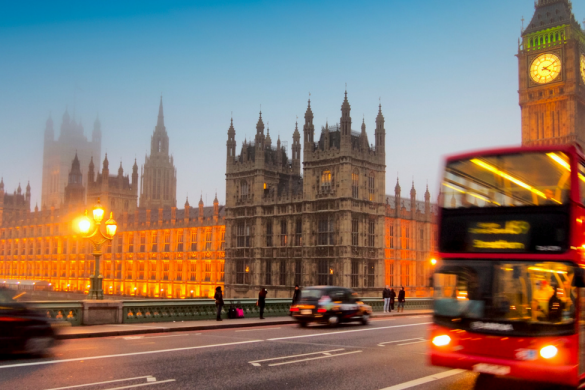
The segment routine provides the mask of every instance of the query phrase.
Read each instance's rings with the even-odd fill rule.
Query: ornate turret
[[[307,109],[304,116],[305,122],[303,127],[304,137],[304,161],[308,160],[309,153],[314,150],[314,131],[313,118],[314,118],[310,103],[311,102],[309,98]]]
[[[120,165],[118,171],[118,177],[123,177],[123,171],[122,162],[120,162]]]
[[[427,183],[426,190],[424,195],[425,203],[425,213],[427,216],[430,212],[430,204],[431,196],[428,188],[428,184]]]
[[[66,206],[79,205],[83,205],[85,202],[85,188],[83,185],[82,174],[80,164],[78,157],[76,153],[71,165],[71,169],[68,176],[68,183],[65,189],[65,196],[64,203]]]
[[[385,161],[385,128],[384,126],[385,120],[381,110],[381,105],[380,103],[378,114],[376,118],[375,140],[375,144],[376,152],[380,157],[381,161]]]
[[[414,186],[414,182],[413,180],[412,185],[410,192],[410,199],[411,205],[410,210],[411,208],[411,214],[413,218],[416,214],[416,191]]]
[[[236,133],[233,124],[233,116],[230,121],[230,126],[228,130],[228,139],[226,144],[227,150],[227,166],[231,165],[234,161],[236,156],[236,144],[235,137]]]
[[[401,201],[401,188],[399,183],[399,179],[397,177],[397,180],[395,188],[395,207],[396,215],[400,215]]]
[[[341,114],[340,125],[341,129],[342,143],[344,138],[346,139],[346,142],[349,142],[351,134],[351,123],[352,123],[350,114],[351,108],[347,98],[347,91],[345,91],[345,97],[341,107]]]
[[[198,213],[199,218],[203,218],[204,216],[204,204],[202,199],[202,195],[201,194],[200,200],[198,204]]]
[[[295,130],[293,134],[292,155],[292,164],[293,174],[300,175],[301,165],[300,161],[301,161],[300,157],[301,149],[300,138],[300,134],[298,128],[298,122],[295,122]]]
[[[363,151],[367,151],[369,147],[369,144],[366,131],[365,118],[363,118],[363,121],[361,127],[360,141],[361,147]]]
[[[213,203],[214,213],[214,217],[216,221],[219,215],[219,202],[217,198],[217,194],[216,192],[215,197]]]

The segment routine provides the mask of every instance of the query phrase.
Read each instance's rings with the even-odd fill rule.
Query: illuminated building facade
[[[585,34],[573,15],[571,2],[567,0],[539,0],[535,5],[535,13],[527,27],[523,31],[518,53],[519,73],[519,99],[522,115],[522,144],[526,146],[575,143],[585,146]]]
[[[87,168],[92,157],[98,161],[101,157],[101,122],[96,119],[90,141],[84,134],[84,129],[80,121],[76,122],[75,118],[71,118],[67,110],[63,115],[59,135],[56,140],[52,118],[47,119],[44,135],[43,162],[41,206],[43,210],[47,210],[51,207],[60,208],[65,198],[65,187],[68,182],[68,175],[72,160],[76,154],[80,163],[81,172],[85,178],[87,174]]]
[[[318,141],[314,139],[313,113],[309,102],[301,135],[297,125],[294,131],[290,158],[279,138],[274,146],[260,114],[254,140],[243,144],[237,157],[233,121],[228,131],[226,181],[226,206],[220,206],[216,195],[212,207],[205,207],[201,198],[196,209],[187,202],[182,210],[175,207],[176,172],[168,155],[168,136],[164,127],[161,103],[150,156],[161,154],[159,170],[171,180],[156,181],[165,176],[156,172],[155,158],[146,159],[142,183],[152,178],[157,185],[172,186],[168,191],[143,184],[138,207],[138,168],[135,161],[131,175],[125,175],[121,166],[117,175],[110,175],[107,155],[97,171],[93,158],[89,160],[86,179],[81,160],[74,155],[67,170],[68,176],[62,206],[30,211],[30,185],[24,195],[20,189],[9,195],[4,193],[4,184],[0,182],[0,278],[50,281],[56,291],[87,291],[94,263],[91,245],[74,231],[72,222],[99,199],[107,214],[113,210],[119,230],[112,242],[105,247],[101,262],[105,294],[166,298],[211,297],[216,286],[226,285],[226,297],[255,297],[260,286],[269,288],[271,297],[290,297],[294,285],[334,284],[352,287],[365,296],[378,296],[383,285],[406,286],[408,296],[428,296],[431,258],[436,248],[436,213],[427,188],[423,201],[417,201],[413,184],[409,198],[402,198],[398,182],[393,197],[385,194],[385,137],[384,118],[379,107],[375,123],[374,145],[370,145],[364,120],[359,133],[351,130],[350,106],[346,96],[342,105],[342,115],[339,125],[324,124]],[[154,200],[157,190],[162,196]]]
[[[373,146],[369,143],[364,120],[360,133],[352,130],[351,108],[346,94],[341,109],[340,124],[330,127],[326,122],[317,141],[314,137],[313,113],[309,101],[303,128],[303,172],[301,176],[301,141],[297,123],[294,132],[290,159],[279,138],[274,149],[268,129],[266,134],[261,112],[254,141],[243,143],[240,154],[236,155],[235,129],[232,122],[228,131],[226,174],[226,295],[232,297],[255,297],[261,287],[269,287],[272,297],[290,297],[294,285],[337,285],[355,288],[363,296],[377,296],[384,284],[410,287],[409,294],[427,295],[428,291],[432,248],[431,239],[437,235],[428,189],[423,204],[416,202],[416,192],[413,186],[410,199],[401,199],[399,185],[394,197],[385,196],[385,137],[384,118],[380,106],[376,117]]]

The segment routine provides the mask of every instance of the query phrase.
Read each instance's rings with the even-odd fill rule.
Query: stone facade
[[[71,118],[67,110],[63,116],[59,135],[56,140],[52,118],[47,119],[44,137],[41,206],[43,210],[53,207],[60,208],[65,199],[65,188],[67,184],[71,163],[76,154],[80,162],[81,173],[86,177],[88,164],[93,157],[98,162],[101,157],[101,124],[98,118],[95,122],[90,142],[84,134],[84,129],[80,121],[76,122],[75,118]]]
[[[423,245],[423,241],[430,239],[435,229],[428,191],[423,209],[417,207],[414,188],[407,208],[398,194],[396,205],[389,205],[385,192],[385,136],[384,119],[380,105],[376,119],[373,146],[369,143],[364,120],[360,132],[352,131],[351,108],[346,94],[341,109],[340,124],[331,127],[326,123],[318,140],[314,139],[315,128],[309,99],[303,127],[303,172],[301,176],[301,146],[298,125],[294,128],[291,158],[278,138],[276,148],[272,147],[269,131],[265,136],[261,113],[258,122],[254,141],[243,143],[240,154],[236,155],[235,129],[232,122],[228,131],[226,175],[226,295],[230,297],[255,297],[260,287],[270,287],[272,297],[289,297],[294,285],[340,285],[354,288],[363,296],[377,296],[385,284],[411,286],[420,296],[428,293],[428,265],[432,250],[431,245]],[[420,243],[417,239],[420,230]]]
[[[182,210],[175,207],[176,173],[169,154],[161,100],[158,123],[152,138],[151,158],[147,158],[144,168],[140,207],[136,206],[138,194],[138,168],[135,161],[130,177],[119,167],[117,175],[110,175],[107,154],[98,172],[90,157],[86,177],[81,159],[75,156],[69,162],[67,185],[64,189],[66,201],[40,211],[30,209],[30,184],[23,195],[20,187],[11,195],[4,193],[4,184],[0,181],[0,278],[49,281],[55,290],[86,292],[94,266],[91,245],[77,234],[72,223],[99,199],[108,215],[113,211],[119,230],[112,243],[104,246],[101,264],[105,294],[162,298],[211,297],[216,286],[225,286],[226,297],[255,297],[260,286],[268,287],[271,297],[291,297],[293,285],[335,284],[352,287],[365,296],[378,296],[383,285],[406,286],[408,296],[429,296],[430,260],[436,250],[436,212],[427,188],[423,201],[417,201],[413,183],[409,198],[402,198],[398,182],[393,196],[385,195],[385,135],[384,119],[380,106],[375,122],[374,145],[370,145],[364,120],[359,133],[351,130],[350,104],[345,96],[340,123],[331,127],[326,122],[317,141],[314,136],[313,114],[309,102],[301,135],[297,124],[294,130],[290,158],[286,147],[278,138],[275,147],[260,115],[254,140],[243,144],[237,157],[233,120],[228,131],[226,178],[226,206],[220,206],[216,196],[211,207],[206,207],[201,198],[196,209],[187,202]],[[161,198],[153,199],[152,183],[166,176],[155,172],[169,172],[160,187]],[[304,159],[301,173],[301,151]]]
[[[522,131],[522,145],[529,146],[556,144],[577,143],[585,147],[585,35],[572,13],[572,6],[570,0],[538,0],[535,6],[535,14],[527,27],[523,31],[518,53],[519,75],[519,101],[521,109]],[[542,54],[551,54],[557,57],[561,65],[559,74],[552,80],[535,81],[529,73],[534,70],[533,64]],[[546,73],[548,67],[542,69]]]

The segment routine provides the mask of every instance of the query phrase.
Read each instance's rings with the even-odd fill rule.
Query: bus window
[[[575,316],[576,288],[573,283],[574,269],[572,265],[558,262],[515,262],[507,261],[495,262],[477,261],[472,264],[448,259],[444,266],[435,273],[435,314],[450,318],[479,319],[497,321],[509,321],[526,323],[563,324],[573,323]]]
[[[442,186],[440,206],[449,209],[481,207],[492,207],[535,206],[567,204],[570,190],[570,172],[569,157],[561,152],[551,152],[549,153],[531,153],[488,156],[468,159],[451,162],[446,166]]]

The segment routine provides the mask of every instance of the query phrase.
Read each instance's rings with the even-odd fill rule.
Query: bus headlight
[[[557,355],[558,351],[557,347],[556,347],[552,345],[549,345],[544,347],[540,350],[540,354],[542,358],[549,359],[553,358]]]
[[[448,335],[441,335],[433,338],[432,342],[435,346],[440,347],[448,345],[450,343],[451,339]]]

